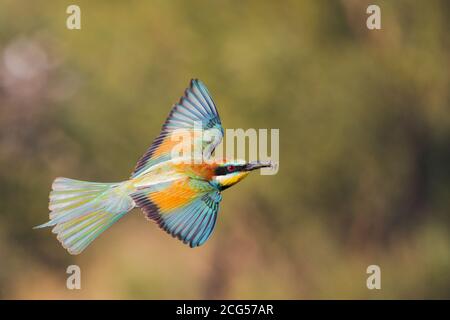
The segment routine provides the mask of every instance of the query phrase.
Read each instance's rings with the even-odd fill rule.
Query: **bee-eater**
[[[222,191],[240,181],[253,170],[264,167],[271,167],[270,163],[218,160],[213,160],[212,153],[223,137],[223,128],[215,105],[206,87],[201,81],[193,79],[181,99],[173,107],[164,125],[160,134],[138,162],[129,180],[116,183],[106,183],[88,182],[59,177],[54,180],[49,198],[50,221],[37,227],[54,227],[52,231],[70,254],[79,254],[100,234],[135,207],[140,207],[147,217],[153,220],[165,231],[192,247],[200,246],[210,237],[215,225]],[[180,161],[171,150],[180,142],[173,138],[175,132],[180,130],[190,133],[193,139],[189,142],[193,148],[199,148],[206,151],[203,158],[212,161]],[[213,140],[205,138],[205,134],[199,135],[198,123],[203,133],[214,132],[218,138]]]

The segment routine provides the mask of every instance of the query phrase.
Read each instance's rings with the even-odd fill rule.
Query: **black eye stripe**
[[[220,166],[215,169],[215,175],[219,176],[220,175],[224,175],[235,172],[240,171],[244,168],[244,165],[228,165],[226,166]]]
[[[226,166],[218,166],[215,170],[215,174],[216,176],[225,175],[228,173],[227,168]]]

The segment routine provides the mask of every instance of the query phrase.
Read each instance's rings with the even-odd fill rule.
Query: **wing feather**
[[[150,147],[138,162],[132,174],[131,178],[135,178],[146,172],[149,167],[172,158],[171,151],[174,146],[179,143],[173,136],[180,129],[184,130],[191,135],[192,146],[191,150],[201,150],[205,151],[204,156],[209,158],[223,138],[223,130],[217,109],[205,85],[199,79],[192,79],[190,85],[190,87],[186,89],[183,97],[181,97],[178,103],[174,105],[162,128],[160,135],[154,141]],[[200,136],[196,126],[201,123],[201,128],[205,133],[205,137],[218,135],[217,139],[210,139]],[[210,130],[211,135],[206,132]]]
[[[136,192],[131,195],[138,207],[140,207],[149,219],[153,220],[165,231],[192,247],[200,246],[210,237],[215,225],[220,202],[222,198],[220,192],[206,181],[197,181],[194,183],[189,179],[175,182],[166,188],[155,191],[154,189],[143,189]]]

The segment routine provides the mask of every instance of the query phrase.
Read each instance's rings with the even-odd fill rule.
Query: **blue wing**
[[[148,218],[155,220],[162,229],[191,247],[196,247],[201,245],[208,240],[211,235],[216,223],[219,206],[222,197],[219,191],[212,191],[201,194],[184,206],[175,208],[168,211],[163,211],[153,202],[149,196],[149,192],[144,189],[133,194],[132,196],[137,205],[142,209]]]
[[[185,90],[185,94],[173,107],[167,119],[162,128],[160,135],[156,138],[151,146],[138,162],[131,177],[134,178],[140,175],[150,167],[158,163],[172,159],[170,150],[179,142],[174,140],[172,135],[178,130],[185,130],[193,135],[192,144],[197,144],[196,150],[202,150],[205,157],[209,158],[214,151],[215,147],[220,143],[223,137],[223,130],[218,112],[214,103],[205,85],[199,79],[193,79],[190,83],[190,87]],[[198,124],[205,135],[198,136]],[[204,138],[209,136],[213,139]]]

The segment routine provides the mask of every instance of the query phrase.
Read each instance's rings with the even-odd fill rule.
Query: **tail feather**
[[[50,214],[50,221],[34,228],[53,227],[52,232],[57,234],[57,238],[68,251],[72,254],[79,254],[96,238],[104,231],[134,207],[134,203],[129,195],[127,183],[97,183],[80,181],[66,178],[57,178],[52,185],[49,204]]]

